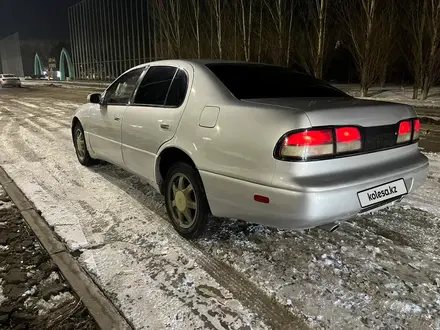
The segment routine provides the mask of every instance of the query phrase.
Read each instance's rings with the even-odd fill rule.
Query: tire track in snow
[[[64,118],[67,120],[69,113],[63,111],[52,107],[46,106],[37,106],[31,103],[23,101],[12,99],[12,101],[23,107],[17,108],[18,111],[27,113],[33,116],[43,117],[47,117],[59,122],[61,126],[67,124],[63,121],[58,121],[58,117]],[[24,98],[25,101],[29,99]]]
[[[6,136],[5,141],[7,141],[10,146],[22,157],[28,162],[33,163],[38,163],[43,159],[36,153],[35,153],[25,140],[23,136],[24,129],[21,125],[20,127],[17,122],[13,122],[13,124],[9,126],[7,130],[3,136]]]
[[[11,101],[27,107],[35,109],[38,109],[38,106],[33,104],[29,103],[19,100],[15,99],[11,99]]]
[[[25,117],[24,121],[24,125],[25,125],[32,131],[36,133],[39,132],[44,135],[44,137],[52,143],[59,140],[59,139],[68,141],[72,140],[64,135],[60,135],[56,136],[52,133],[55,131],[55,132],[58,130],[49,130],[46,128],[42,126],[37,124],[35,121]]]
[[[47,109],[53,113],[56,114],[57,117],[64,118],[71,118],[73,115],[75,111],[76,110],[70,109],[66,110],[62,110],[58,108],[56,108],[52,106],[46,106],[46,110]]]
[[[65,124],[62,126],[50,119],[45,118],[41,117],[36,117],[32,118],[32,122],[33,121],[40,126],[46,130],[53,133],[60,133],[60,137],[61,135],[65,140],[67,138],[70,142],[71,140],[70,125]]]
[[[36,115],[41,115],[38,113],[36,114],[34,108],[30,108],[23,106],[18,108],[16,104],[13,104],[13,107],[4,107],[10,112],[11,116],[22,117],[20,116],[27,117],[33,117]]]
[[[0,128],[1,128],[0,132],[2,136],[0,139],[1,152],[0,153],[0,162],[3,164],[9,164],[19,162],[18,157],[14,150],[11,150],[11,146],[3,136],[6,136],[10,130],[10,128],[13,124],[11,119],[8,117],[4,118],[0,122]]]
[[[0,110],[3,117],[14,117],[18,116],[18,114],[10,109],[10,107],[2,106],[1,108],[0,106]]]
[[[49,212],[43,212],[44,216],[53,227],[56,233],[63,237],[63,233],[69,230],[67,227],[75,228],[75,240],[66,241],[72,251],[90,244],[87,238],[93,236],[80,223],[79,217],[86,217],[86,213],[78,212],[78,205],[76,201],[71,199],[71,195],[75,194],[70,188],[78,185],[67,180],[65,176],[56,171],[52,166],[52,162],[46,159],[51,157],[49,154],[47,158],[42,160],[40,166],[31,166],[25,177],[32,177],[37,188],[34,189],[40,190],[37,195],[43,197],[44,204],[50,205]],[[39,141],[39,143],[31,144],[27,146],[29,152],[35,153],[41,151],[40,145],[51,145],[54,147],[53,154],[57,154],[58,150],[65,150],[61,143],[56,143],[41,135],[41,131],[31,131],[22,127],[20,137],[29,141]],[[61,216],[61,223],[56,223]],[[19,141],[17,145],[22,145]],[[93,222],[90,218],[88,222]],[[26,181],[25,185],[29,184]]]
[[[2,131],[9,122],[10,124],[10,117],[6,116],[2,116],[1,110],[1,106],[0,109],[0,133],[1,135]]]
[[[234,269],[203,251],[196,243],[192,242],[188,244],[182,244],[181,248],[185,250],[185,255],[192,256],[199,265],[222,286],[232,293],[248,308],[264,319],[266,323],[274,329],[305,329],[306,327],[303,319],[294,315],[283,306],[271,299],[259,288]],[[125,171],[111,165],[97,169],[112,183],[115,184],[137,200],[149,210],[161,217],[164,222],[169,222],[165,211],[163,199],[154,189],[150,187],[135,176],[130,176],[130,178],[119,178],[120,173]],[[164,227],[169,230],[171,236],[174,232],[171,226]]]

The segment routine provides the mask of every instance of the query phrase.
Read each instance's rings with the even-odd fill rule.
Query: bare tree
[[[163,35],[168,46],[168,57],[181,56],[182,35],[181,22],[181,0],[155,0],[154,3],[159,14],[159,23],[161,27],[161,31]]]
[[[427,31],[429,34],[429,38],[430,40],[429,45],[428,56],[425,61],[423,72],[422,99],[425,100],[428,98],[429,91],[432,86],[436,83],[439,78],[440,74],[440,48],[439,50],[440,42],[440,0],[432,0],[428,3],[427,18],[428,18]]]
[[[288,29],[286,53],[286,66],[289,66],[290,62],[291,48],[291,37],[292,31],[293,17],[293,13],[294,9],[293,2],[291,2],[289,23]]]
[[[189,2],[191,6],[193,17],[193,21],[191,25],[191,27],[192,31],[197,43],[197,56],[200,60],[201,56],[200,40],[200,0],[189,0]]]
[[[349,49],[356,63],[360,75],[361,85],[361,96],[367,96],[368,90],[379,77],[382,66],[383,55],[386,50],[386,45],[384,45],[383,28],[380,23],[380,17],[381,13],[378,9],[378,0],[361,0],[360,2],[346,1],[342,0],[340,3],[342,11],[340,16],[342,20],[343,26],[349,37],[350,43]],[[381,2],[382,5],[386,5],[386,2]]]
[[[302,25],[298,27],[302,32],[298,37],[298,46],[296,49],[296,56],[298,64],[302,66],[308,73],[317,77],[318,78],[322,78],[327,37],[327,22],[328,2],[332,0],[317,0],[313,1],[305,1],[300,8],[299,13]]]
[[[284,63],[283,59],[286,29],[286,18],[284,14],[286,12],[286,8],[287,0],[264,0],[264,2],[272,20],[273,26],[275,29],[277,37],[278,51],[276,62],[280,64]]]
[[[210,30],[209,28],[210,34],[210,39],[209,37],[210,43],[210,56],[211,60],[213,58],[214,50],[214,26],[213,22],[214,16],[212,12],[209,16],[210,16]]]
[[[259,23],[259,31],[258,35],[259,39],[258,48],[258,62],[261,62],[262,42],[263,43],[262,37],[263,33],[263,16],[264,0],[261,0],[260,4]]]
[[[319,22],[317,32],[318,37],[317,44],[317,53],[314,65],[314,73],[317,78],[322,78],[323,74],[324,56],[326,38],[327,22],[327,16],[328,0],[316,0],[316,9],[318,21]]]
[[[423,75],[424,51],[424,42],[426,31],[427,12],[428,0],[424,0],[422,1],[409,1],[404,3],[406,6],[407,20],[404,25],[407,29],[407,33],[409,49],[406,56],[408,60],[410,70],[412,71],[414,78],[413,95],[413,99],[418,99],[419,91],[422,85]]]
[[[384,43],[389,51],[384,52],[384,55],[382,64],[382,68],[379,79],[380,85],[382,89],[385,84],[387,75],[390,65],[396,59],[392,56],[396,55],[395,49],[397,45],[396,29],[397,9],[396,11],[397,5],[395,0],[388,0],[388,4],[385,8],[387,14],[382,15],[382,19],[386,20],[382,23],[386,29],[384,32]]]
[[[241,17],[241,24],[240,28],[241,28],[243,47],[246,62],[250,60],[251,52],[251,46],[252,24],[253,8],[254,4],[254,0],[237,0],[239,1]]]
[[[237,59],[237,33],[238,27],[237,29],[238,24],[237,3],[238,2],[234,1],[233,10],[234,8],[234,59]]]
[[[223,52],[222,45],[222,27],[223,13],[223,9],[226,4],[226,0],[210,0],[212,6],[214,18],[215,20],[217,42],[218,52],[219,58],[222,59]]]

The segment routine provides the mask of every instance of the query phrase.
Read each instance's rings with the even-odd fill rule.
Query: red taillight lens
[[[333,153],[333,131],[330,129],[326,129],[322,130],[310,130],[294,133],[285,138],[279,153],[281,157],[296,158],[304,159],[334,154]]]
[[[410,133],[411,133],[411,122],[409,121],[404,121],[400,123],[399,130],[399,135],[404,135]]]
[[[343,127],[341,128],[337,128],[336,131],[337,142],[340,142],[347,143],[355,141],[360,140],[361,136],[359,131],[360,130],[354,127]]]
[[[349,152],[359,150],[361,149],[361,134],[358,128],[354,127],[344,127],[340,128],[336,128],[336,152],[339,153]]]
[[[313,146],[325,144],[329,144],[333,143],[333,136],[331,130],[314,130],[296,133],[291,135],[286,138],[286,144],[294,146]]]
[[[397,143],[403,143],[408,142],[411,140],[412,130],[412,122],[410,121],[402,121],[399,126],[398,134]]]
[[[421,120],[418,119],[414,120],[414,128],[413,141],[417,141],[419,139],[420,135],[421,127],[420,121]]]

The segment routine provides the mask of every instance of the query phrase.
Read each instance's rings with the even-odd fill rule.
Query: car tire
[[[195,238],[199,236],[204,232],[210,213],[209,207],[202,181],[198,172],[194,167],[186,163],[180,162],[173,165],[169,170],[165,179],[165,189],[164,189],[166,209],[171,222],[176,231],[183,237],[187,239]]]
[[[73,141],[77,157],[79,162],[84,166],[89,166],[97,164],[97,160],[93,159],[90,155],[87,148],[87,144],[86,144],[84,131],[81,124],[78,122],[75,126],[73,132]]]

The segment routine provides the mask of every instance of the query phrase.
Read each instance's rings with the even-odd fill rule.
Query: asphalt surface
[[[137,329],[206,329],[289,329],[314,327],[325,329],[399,329],[403,328],[420,329],[437,328],[440,324],[440,234],[439,217],[440,167],[434,154],[429,178],[423,189],[412,197],[408,205],[394,207],[344,223],[339,230],[331,234],[318,230],[309,230],[300,232],[282,231],[232,220],[212,219],[205,237],[188,243],[175,236],[167,220],[162,197],[157,195],[145,182],[128,173],[109,164],[102,164],[90,169],[79,166],[75,157],[69,130],[71,116],[78,103],[85,103],[87,93],[97,91],[88,88],[38,87],[0,90],[0,163],[23,191],[37,206],[58,235],[65,239],[72,251],[89,271],[118,308]],[[439,138],[437,122],[425,122],[420,147],[427,152],[438,152]]]

